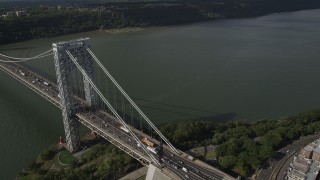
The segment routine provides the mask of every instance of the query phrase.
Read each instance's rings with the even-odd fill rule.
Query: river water
[[[93,32],[70,35],[0,46],[0,52],[22,57],[35,55],[50,48],[52,42],[74,39],[80,37],[90,37],[92,49],[127,92],[142,108],[150,118],[157,124],[197,119],[211,120],[216,122],[232,119],[258,120],[268,118],[279,118],[320,107],[320,80],[316,80],[320,75],[320,10],[309,10],[296,12],[275,14],[256,18],[229,20],[224,20],[173,27],[150,28],[142,31],[117,34],[112,34],[104,32]],[[50,145],[58,141],[58,137],[64,133],[60,111],[40,97],[4,73],[0,71],[0,142],[2,146],[0,150],[0,179],[11,179],[44,149]]]

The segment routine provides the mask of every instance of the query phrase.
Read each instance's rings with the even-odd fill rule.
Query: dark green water
[[[63,40],[68,40],[80,37],[90,37],[93,51],[103,62],[129,95],[133,97],[151,119],[158,124],[162,123],[195,119],[208,119],[216,121],[222,121],[228,119],[238,119],[257,120],[267,118],[277,118],[320,107],[320,73],[319,69],[320,65],[320,10],[311,10],[289,13],[276,14],[257,18],[230,20],[202,23],[176,27],[154,28],[142,31],[114,35],[101,32],[93,32],[25,42],[0,47],[0,51],[20,57],[35,55],[51,47],[51,43]],[[2,148],[0,150],[0,179],[10,179],[27,164],[40,152],[49,145],[58,141],[58,137],[63,133],[63,128],[59,110],[34,93],[0,71],[0,127]]]

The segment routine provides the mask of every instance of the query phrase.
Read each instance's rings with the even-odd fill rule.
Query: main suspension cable
[[[21,60],[6,60],[0,59],[0,62],[9,63],[17,63],[22,62],[29,61],[42,58],[52,55],[54,54],[52,53],[48,54],[39,56],[41,55],[39,55],[32,58],[25,58]],[[2,55],[1,53],[0,55]]]
[[[45,52],[40,54],[33,57],[27,58],[20,58],[8,56],[0,53],[0,56],[11,59],[18,60],[36,59],[43,55],[44,55],[54,50],[50,49]]]

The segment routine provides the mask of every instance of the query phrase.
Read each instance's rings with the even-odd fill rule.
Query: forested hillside
[[[111,3],[79,3],[75,4],[69,3],[62,6],[66,8],[58,9],[52,1],[51,4],[41,3],[41,6],[33,4],[33,6],[27,7],[26,12],[30,15],[23,17],[14,17],[0,18],[0,44],[10,43],[37,38],[50,37],[65,34],[95,30],[100,29],[104,29],[130,27],[140,27],[159,26],[181,24],[218,19],[242,17],[257,16],[275,12],[293,11],[303,9],[320,8],[320,1],[316,0],[193,0],[182,0],[180,1],[133,2]],[[13,11],[17,9],[19,5],[9,8],[4,8],[0,9],[0,13],[4,14],[9,11]]]
[[[218,162],[221,168],[227,171],[232,170],[242,176],[248,176],[260,167],[264,161],[265,162],[274,155],[275,152],[295,140],[299,139],[300,137],[320,132],[320,109],[308,112],[302,113],[296,116],[287,117],[276,120],[264,120],[251,123],[236,121],[218,125],[208,121],[196,121],[182,122],[175,124],[164,125],[160,130],[167,136],[174,145],[183,150],[187,150],[196,147],[210,145],[217,145],[216,152]]]

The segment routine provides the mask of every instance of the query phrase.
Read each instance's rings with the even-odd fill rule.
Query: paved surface
[[[301,149],[307,144],[320,137],[320,133],[312,135],[306,136],[281,149],[278,151],[276,153],[271,160],[262,165],[262,170],[258,173],[257,178],[259,180],[269,180],[284,179],[280,177],[282,177],[290,163],[290,160],[293,154]]]
[[[151,164],[150,163],[148,170],[146,178],[146,180],[169,180],[173,179],[182,180],[178,177],[174,177],[177,175],[173,174],[175,176],[170,176],[170,177],[168,176],[155,166]]]
[[[193,156],[197,155],[201,155],[205,156],[208,152],[214,151],[216,147],[212,145],[208,146],[200,147],[191,149],[186,153],[193,155]]]
[[[119,179],[122,180],[135,180],[139,178],[141,178],[141,177],[146,175],[148,170],[148,167],[143,167],[139,169]]]
[[[150,162],[149,156],[142,150],[140,141],[136,143],[135,139],[121,129],[121,124],[112,116],[107,116],[99,117],[100,112],[96,112],[78,113],[79,121],[83,123],[90,128],[94,127],[97,131],[102,132],[103,137],[111,140],[121,146],[122,150],[129,150],[128,154],[132,155],[134,152],[134,157],[140,159]],[[163,165],[177,174],[181,179],[234,179],[234,178],[223,172],[212,167],[204,163],[199,163],[197,164],[186,157],[184,157],[179,154],[172,154],[168,149],[164,148],[161,155],[157,153],[153,155],[156,158],[163,161],[162,164]],[[13,77],[61,109],[60,100],[58,94],[58,90],[55,84],[27,69],[14,63],[10,64],[0,63],[0,68]],[[81,99],[75,97],[75,101],[80,110],[85,110],[86,106]],[[148,135],[134,128],[129,128],[134,130],[139,139]],[[84,114],[90,115],[88,117],[84,117]],[[80,121],[83,116],[85,121]],[[184,170],[185,167],[188,170]]]
[[[291,162],[293,162],[294,156],[295,155],[299,152],[300,149],[296,149],[298,150],[294,150],[288,157],[284,159],[282,163],[280,163],[279,167],[278,165],[278,170],[276,170],[274,176],[276,176],[275,179],[281,179],[281,180],[285,178],[286,172]]]
[[[174,154],[166,148],[163,148],[162,155],[154,154],[157,159],[161,158],[162,164],[167,168],[174,172],[182,179],[193,179],[197,180],[202,179],[223,179],[224,174],[223,176],[222,172],[212,171],[198,165],[194,164],[194,162],[186,158],[181,157],[180,155]],[[120,124],[116,121],[111,118],[104,118],[104,114],[100,112],[95,113],[91,113],[87,115],[82,114],[85,115],[87,120],[91,119],[90,120],[98,126],[109,132],[113,136],[124,142],[128,145],[130,145],[132,150],[144,152],[138,145],[137,147],[137,143],[130,134],[120,129]],[[140,139],[148,135],[144,134],[142,135],[144,136],[138,135]],[[183,167],[187,169],[187,171],[183,170]],[[130,127],[134,130],[135,128]]]

